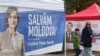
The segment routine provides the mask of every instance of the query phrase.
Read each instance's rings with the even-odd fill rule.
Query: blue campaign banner
[[[19,33],[23,34],[24,38],[23,37],[24,41],[24,50],[26,55],[33,55],[37,52],[38,52],[37,54],[41,53],[39,51],[40,49],[41,51],[44,47],[44,49],[42,53],[51,52],[57,51],[61,51],[64,37],[65,27],[65,20],[66,22],[65,18],[65,14],[64,11],[57,11],[41,10],[37,10],[35,11],[25,11],[19,12],[19,18],[17,30]],[[0,13],[0,32],[6,31],[5,30],[7,27],[5,17],[5,13]],[[55,48],[55,50],[50,50],[53,48]],[[57,45],[58,47],[58,48],[56,47]],[[49,50],[48,48],[49,46]],[[62,45],[59,45],[60,44]]]

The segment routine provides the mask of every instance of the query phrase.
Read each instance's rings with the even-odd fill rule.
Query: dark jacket
[[[86,47],[92,47],[92,37],[91,36],[93,35],[92,30],[93,29],[89,28],[85,27],[82,31],[81,42],[83,42],[83,46]]]
[[[72,40],[73,31],[72,33],[71,31],[71,42],[68,37],[68,33],[66,31],[66,43],[73,43]]]

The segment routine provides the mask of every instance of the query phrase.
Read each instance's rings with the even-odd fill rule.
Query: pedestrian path
[[[67,52],[66,56],[75,56],[75,53],[73,52]],[[100,56],[100,52],[93,52],[93,56]],[[87,56],[88,56],[88,55],[87,54]]]
[[[44,54],[42,55],[33,55],[36,56],[66,56],[63,54]]]
[[[35,56],[65,56],[65,54],[59,53],[55,53],[51,54],[47,54],[37,55],[32,55]],[[66,56],[75,56],[75,53],[73,52],[68,52],[67,51]],[[96,56],[100,56],[100,52],[94,52],[92,53]]]

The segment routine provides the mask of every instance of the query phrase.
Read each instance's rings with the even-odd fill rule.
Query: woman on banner
[[[19,21],[18,9],[15,7],[8,7],[8,8],[6,12],[6,19],[5,17],[7,27],[5,31],[1,33],[0,34],[0,56],[24,56],[23,53],[24,55],[23,48],[23,38],[24,36],[16,30],[18,25]]]
[[[84,48],[84,49],[81,54],[81,56],[85,56],[85,52],[86,53],[90,56],[93,56],[91,48],[92,46],[92,42],[93,32],[92,31],[90,22],[86,22],[86,25],[82,31],[81,44]]]

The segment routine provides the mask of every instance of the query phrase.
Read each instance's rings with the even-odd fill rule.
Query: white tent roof
[[[0,0],[0,5],[5,6],[15,6],[28,8],[41,9],[51,10],[64,11],[64,1],[60,0]]]

